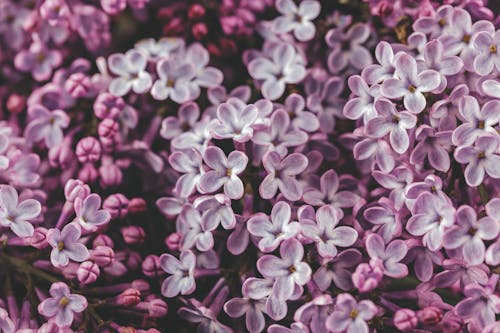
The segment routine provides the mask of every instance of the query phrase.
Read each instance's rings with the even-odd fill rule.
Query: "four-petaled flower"
[[[19,200],[17,192],[12,186],[6,185],[2,185],[0,188],[0,226],[5,227],[9,227],[18,237],[31,237],[34,232],[34,226],[28,221],[35,218],[42,212],[41,203],[34,199],[28,199],[19,203]]]
[[[111,218],[110,213],[106,210],[98,208],[101,206],[101,197],[97,194],[93,193],[88,196],[84,199],[78,198],[76,199],[74,204],[76,215],[75,222],[79,223],[82,228],[86,230],[95,231],[99,227],[109,222]]]
[[[275,5],[277,10],[283,15],[276,18],[273,22],[273,28],[274,32],[279,34],[293,31],[295,37],[300,41],[307,41],[313,38],[316,30],[314,25],[311,21],[315,19],[320,14],[320,2],[313,0],[309,0],[301,1],[298,7],[292,0],[277,0]]]
[[[365,246],[366,246],[366,250],[372,261],[381,260],[384,268],[384,274],[390,277],[397,278],[402,278],[408,275],[408,269],[406,265],[400,262],[406,255],[408,251],[408,248],[406,244],[403,240],[397,239],[390,242],[386,246],[382,237],[377,234],[371,234],[367,236]]]
[[[326,326],[331,332],[338,333],[346,332],[353,333],[368,333],[369,330],[367,322],[377,314],[378,310],[377,306],[371,300],[363,300],[358,303],[352,295],[345,293],[337,295],[333,313],[327,318]]]
[[[149,90],[152,84],[152,79],[150,74],[146,71],[147,57],[143,52],[133,49],[124,54],[114,54],[109,57],[108,62],[110,71],[118,76],[111,81],[109,87],[110,93],[116,96],[124,96],[132,89],[133,93],[142,94]]]
[[[38,307],[38,312],[42,315],[49,318],[55,318],[55,323],[60,327],[68,327],[73,323],[74,313],[79,313],[83,311],[87,308],[87,301],[84,296],[76,294],[71,294],[68,286],[62,282],[54,282],[50,288],[50,297],[41,302]]]
[[[43,139],[48,148],[52,148],[60,144],[64,137],[63,130],[61,129],[68,127],[70,120],[67,114],[62,110],[58,110],[50,111],[42,105],[35,105],[30,107],[28,111],[30,118],[32,119],[26,128],[25,132],[25,136],[28,141],[35,143]]]
[[[48,230],[46,237],[47,241],[52,247],[50,258],[52,263],[56,267],[64,267],[68,265],[70,259],[77,262],[82,262],[88,259],[90,256],[89,252],[86,246],[80,242],[81,231],[79,225],[75,223],[69,223],[61,231],[55,228]]]
[[[162,254],[160,257],[160,267],[166,272],[171,275],[164,280],[161,287],[161,292],[165,297],[170,298],[177,296],[178,294],[187,295],[193,292],[197,286],[194,277],[194,272],[196,261],[195,255],[189,250],[185,250],[180,253],[179,259],[170,254]]]
[[[238,98],[234,98],[230,97],[225,103],[220,104],[217,110],[217,116],[218,122],[211,128],[215,138],[220,139],[232,139],[237,142],[243,143],[249,141],[253,135],[253,128],[252,126],[258,117],[258,110],[256,106],[252,104],[248,105]]]

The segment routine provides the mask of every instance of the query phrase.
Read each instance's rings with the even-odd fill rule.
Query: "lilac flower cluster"
[[[471,332],[500,332],[500,63],[500,7],[494,1],[472,0],[357,0],[353,1],[285,0],[161,1],[151,0],[0,0],[0,287],[0,333],[132,332],[267,333]]]

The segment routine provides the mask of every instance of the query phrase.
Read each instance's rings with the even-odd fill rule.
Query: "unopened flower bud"
[[[155,299],[148,302],[149,308],[149,315],[154,318],[158,318],[162,317],[166,315],[168,311],[168,307],[165,301],[164,301],[160,299]]]
[[[177,233],[174,232],[167,237],[166,236],[165,242],[166,246],[172,251],[176,251],[179,250],[181,236]]]
[[[112,239],[108,236],[103,234],[100,234],[96,236],[92,243],[94,248],[98,247],[99,246],[106,246],[112,248],[114,247],[114,243]]]
[[[86,75],[80,72],[76,73],[70,75],[66,81],[64,87],[67,92],[74,98],[79,98],[87,96],[92,86],[91,79]]]
[[[69,169],[75,161],[75,155],[69,144],[70,141],[65,140],[60,144],[51,148],[48,153],[48,157],[50,165],[55,168]]]
[[[129,201],[128,208],[129,213],[134,214],[136,214],[144,212],[147,210],[147,206],[146,201],[142,198],[133,198]]]
[[[188,11],[188,18],[191,20],[197,20],[201,18],[205,15],[206,11],[204,7],[202,5],[198,4],[195,4],[191,5]]]
[[[80,170],[78,174],[78,179],[86,183],[92,183],[96,180],[98,176],[98,172],[94,165],[90,163],[86,163]]]
[[[133,306],[139,303],[141,299],[141,294],[139,290],[131,288],[125,290],[120,294],[116,297],[116,304],[121,306],[125,306],[128,307]]]
[[[443,318],[440,324],[440,328],[441,328],[443,333],[456,333],[463,332],[464,324],[464,322],[462,318],[457,315],[452,311],[448,311],[443,317]]]
[[[103,208],[107,210],[110,214],[112,219],[118,219],[116,218],[122,219],[127,215],[128,211],[129,200],[121,193],[117,193],[109,196],[104,200],[103,204]]]
[[[161,275],[163,271],[160,266],[159,256],[155,255],[149,255],[143,260],[142,265],[142,270],[145,276],[150,277],[156,277]]]
[[[191,29],[193,36],[196,40],[200,40],[204,38],[208,33],[208,29],[205,23],[201,22],[197,22],[199,23],[194,24],[192,28]]]
[[[98,140],[94,137],[89,136],[81,139],[78,143],[76,147],[76,153],[78,160],[82,163],[88,163],[88,162],[92,163],[98,161],[101,155],[101,147]]]
[[[48,243],[46,239],[47,229],[42,227],[37,227],[35,230],[33,235],[31,236],[29,241],[31,245],[32,246],[38,249],[42,249],[48,246]]]
[[[100,185],[104,188],[110,188],[118,186],[122,181],[122,176],[123,176],[121,171],[115,164],[111,164],[109,165],[102,165],[99,169],[100,181]]]
[[[91,257],[90,259],[98,265],[102,267],[105,267],[109,265],[113,262],[115,255],[113,250],[111,247],[99,245],[95,249],[91,251]]]
[[[140,254],[134,251],[128,251],[128,254],[125,261],[126,266],[131,270],[137,270],[140,266],[142,262],[142,258]]]
[[[120,114],[122,110],[125,106],[124,100],[120,97],[115,96],[107,92],[103,92],[98,95],[93,105],[94,113],[98,119],[104,119],[109,118],[114,119]]]
[[[145,233],[143,229],[139,226],[128,226],[121,228],[121,233],[123,238],[125,242],[126,243],[130,245],[133,244],[142,244],[144,241],[145,237]]]
[[[6,103],[7,110],[12,113],[18,113],[22,111],[25,108],[26,104],[26,98],[21,95],[14,93],[9,96]]]
[[[86,261],[81,263],[77,271],[77,277],[80,283],[84,284],[85,285],[90,284],[96,281],[99,276],[100,272],[99,266],[91,261]]]
[[[416,327],[418,323],[418,319],[416,314],[413,310],[409,309],[399,309],[394,315],[393,322],[396,328],[399,330],[403,332],[409,331],[415,328],[417,328]]]
[[[437,307],[433,306],[429,306],[418,312],[419,320],[425,325],[436,325],[440,323],[443,317],[443,314],[441,309]]]
[[[66,200],[67,201],[71,203],[73,203],[76,199],[77,198],[81,198],[79,199],[83,200],[89,195],[91,191],[89,186],[80,180],[78,179],[69,179],[66,183],[64,188],[64,192]]]
[[[148,293],[150,290],[150,286],[148,282],[142,279],[138,279],[133,281],[132,280],[131,287],[140,291],[142,295],[143,294]]]

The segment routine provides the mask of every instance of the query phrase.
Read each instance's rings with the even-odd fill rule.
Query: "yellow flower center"
[[[354,309],[350,312],[349,316],[350,318],[355,319],[357,317],[358,313],[359,312],[355,309]]]
[[[410,84],[408,88],[408,90],[412,93],[414,93],[416,91],[416,87],[414,85]]]
[[[62,251],[64,248],[65,247],[64,242],[60,241],[57,243],[57,249],[60,251]]]
[[[490,53],[497,53],[497,46],[495,45],[491,45],[490,48]]]
[[[66,297],[64,296],[60,299],[59,304],[62,308],[63,307],[67,306],[70,302],[70,300]]]

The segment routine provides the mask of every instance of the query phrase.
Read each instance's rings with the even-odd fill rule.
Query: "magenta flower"
[[[309,0],[301,1],[298,7],[292,0],[278,0],[275,5],[277,10],[283,15],[278,17],[273,22],[273,31],[278,34],[280,34],[293,31],[295,37],[300,41],[307,41],[313,38],[316,30],[314,25],[311,21],[315,19],[319,15],[321,7],[319,1]]]
[[[64,128],[68,127],[70,120],[66,113],[62,110],[58,110],[50,111],[42,105],[35,105],[30,107],[28,111],[31,119],[32,119],[26,128],[24,135],[28,141],[34,143],[43,140],[48,148],[52,148],[58,145],[62,142],[64,136],[63,131]]]
[[[259,271],[264,277],[274,279],[273,293],[279,300],[288,300],[293,294],[295,286],[302,286],[309,282],[311,275],[311,269],[307,263],[303,262],[304,250],[302,245],[298,240],[291,238],[283,242],[280,247],[280,258],[273,255],[263,255],[257,262],[257,267]]]
[[[423,111],[426,105],[426,100],[423,93],[432,91],[438,87],[441,81],[440,74],[433,70],[424,70],[418,73],[416,60],[411,56],[407,54],[402,54],[397,56],[394,62],[395,70],[395,78],[386,79],[382,84],[381,92],[383,96],[393,99],[403,98],[403,103],[405,107],[409,112],[417,114]]]
[[[116,96],[124,96],[131,90],[135,93],[142,94],[148,91],[152,84],[152,79],[150,74],[146,71],[147,59],[146,55],[139,51],[133,49],[124,54],[113,54],[108,59],[109,68],[112,73],[118,76],[111,81],[109,85],[109,92]]]
[[[386,246],[382,237],[377,234],[371,234],[367,236],[365,246],[371,260],[381,260],[384,267],[384,275],[395,278],[402,278],[408,275],[408,270],[407,266],[399,262],[406,256],[408,249],[406,243],[402,240],[397,239],[390,242]]]
[[[190,100],[190,91],[188,85],[190,81],[194,78],[195,72],[194,67],[190,64],[187,63],[179,65],[176,61],[170,60],[162,60],[157,63],[156,69],[159,79],[155,81],[151,89],[151,94],[155,100],[165,100],[169,98],[176,103],[181,104]]]
[[[265,214],[257,214],[248,220],[247,225],[248,230],[251,234],[260,238],[258,245],[259,249],[264,252],[272,252],[285,240],[295,237],[300,232],[300,227],[299,223],[295,221],[291,222],[291,208],[286,202],[280,201],[274,205],[273,210],[272,208],[270,219]]]
[[[52,263],[55,267],[64,267],[68,265],[70,259],[77,262],[82,262],[88,259],[90,256],[89,252],[86,246],[80,243],[81,231],[79,226],[75,223],[69,223],[60,231],[55,228],[49,230],[46,237],[47,241],[52,247],[50,258]]]
[[[500,101],[494,100],[487,102],[480,108],[477,99],[471,96],[463,96],[459,103],[459,112],[463,119],[463,123],[453,131],[452,142],[458,146],[471,146],[480,135],[491,133],[496,135],[497,133],[496,127],[500,120],[500,115],[498,111],[500,107]]]
[[[371,320],[378,312],[377,306],[371,300],[365,300],[357,302],[355,298],[349,294],[345,293],[337,295],[333,313],[327,318],[326,325],[329,331],[336,333],[348,332],[365,333],[369,332],[367,321]]]
[[[40,41],[34,41],[28,50],[23,50],[18,53],[14,59],[14,63],[16,68],[24,72],[30,72],[36,81],[45,81],[50,79],[53,70],[62,63],[62,54],[57,50],[50,50]]]
[[[357,266],[355,271],[352,274],[352,283],[357,290],[362,293],[366,293],[371,291],[378,287],[379,283],[382,281],[384,274],[384,269],[383,262],[377,258],[376,260],[372,260],[368,263],[362,263]]]
[[[472,207],[463,205],[456,211],[456,223],[448,229],[444,235],[443,244],[446,249],[461,249],[463,257],[470,265],[477,265],[483,263],[485,256],[485,248],[484,241],[495,240],[500,232],[500,223],[487,216],[478,220],[476,213]]]
[[[83,311],[87,308],[87,301],[85,297],[77,294],[70,294],[70,289],[64,282],[56,282],[51,285],[50,290],[50,294],[52,297],[46,299],[39,304],[38,308],[38,312],[42,315],[49,318],[54,318],[56,324],[61,328],[68,327],[73,323],[74,313],[79,313]]]
[[[500,161],[500,155],[498,154],[499,140],[498,136],[488,135],[481,135],[476,141],[474,147],[470,146],[460,147],[455,150],[454,156],[457,162],[464,164],[467,164],[464,175],[466,181],[469,186],[477,186],[481,184],[486,174],[491,177],[496,179],[500,179],[500,168],[498,168]]]
[[[475,37],[473,42],[474,44],[474,48],[479,51],[476,57],[475,57],[473,65],[476,72],[481,75],[486,75],[491,73],[495,67],[497,71],[500,71],[500,31],[498,30],[493,34],[487,31],[480,31]]]
[[[348,191],[339,191],[339,178],[335,170],[332,169],[325,172],[320,179],[320,189],[311,188],[304,191],[303,198],[304,202],[311,205],[316,206],[331,205],[329,206],[342,208],[353,207],[360,198],[355,193]]]
[[[18,237],[31,237],[34,232],[34,226],[28,221],[37,217],[41,213],[42,209],[40,202],[34,199],[29,199],[19,202],[17,191],[12,186],[6,185],[2,185],[0,188],[0,226],[5,227],[9,227]]]
[[[244,190],[242,180],[237,176],[245,170],[248,162],[248,158],[244,153],[237,151],[233,151],[226,157],[224,153],[220,148],[214,146],[206,148],[203,158],[204,162],[212,169],[201,176],[199,186],[200,190],[206,193],[215,192],[223,186],[224,188],[224,192],[230,199],[239,199],[243,196]]]
[[[278,188],[285,198],[291,201],[295,201],[301,198],[303,190],[299,182],[297,181],[296,176],[305,170],[308,164],[307,156],[297,153],[290,154],[282,160],[277,152],[268,152],[263,159],[263,164],[268,174],[261,183],[259,187],[259,192],[264,199],[269,199],[274,197]]]
[[[95,231],[99,227],[109,222],[111,218],[110,213],[106,210],[98,208],[101,206],[101,197],[97,194],[93,193],[88,196],[84,199],[77,198],[74,203],[76,215],[75,221],[85,230]]]
[[[256,106],[252,104],[248,105],[239,99],[235,98],[229,98],[226,102],[219,105],[217,109],[217,116],[218,122],[212,127],[212,131],[216,139],[232,139],[237,142],[243,143],[248,141],[252,138],[254,130],[252,126],[257,119],[258,115],[258,110]]]
[[[451,226],[454,224],[455,216],[454,218],[455,211],[454,207],[447,200],[440,196],[435,195],[428,192],[423,192],[417,199],[412,208],[412,216],[408,221],[406,228],[409,233],[416,236],[423,236],[422,243],[432,251],[438,251],[443,245],[443,236],[446,228]]]
[[[304,235],[308,238],[314,240],[319,254],[324,258],[332,259],[337,255],[337,246],[344,247],[352,246],[357,241],[358,234],[356,230],[347,226],[337,226],[340,220],[343,216],[343,213],[337,208],[327,205],[319,208],[316,213],[316,222],[308,220],[304,221],[301,225]]]
[[[194,272],[196,261],[196,256],[189,250],[181,251],[179,259],[176,258],[170,254],[162,254],[160,257],[160,267],[166,272],[171,275],[164,280],[161,286],[161,291],[162,295],[168,298],[176,297],[178,294],[187,295],[193,292],[196,288],[196,283],[194,277]]]
[[[374,105],[378,115],[367,122],[365,129],[366,135],[376,138],[381,138],[389,134],[389,142],[396,153],[403,154],[409,149],[409,138],[407,130],[412,129],[416,124],[417,120],[416,116],[407,111],[398,112],[392,102],[386,99],[382,98],[376,101]]]
[[[275,100],[282,96],[285,91],[285,85],[289,83],[295,84],[303,80],[306,74],[305,68],[300,56],[297,53],[294,47],[291,44],[281,43],[274,46],[270,53],[270,57],[266,57],[262,56],[252,60],[248,65],[248,70],[251,76],[255,79],[263,81],[262,88],[262,93],[264,97],[271,100]]]
[[[368,24],[360,23],[354,24],[345,34],[340,28],[329,30],[325,38],[328,46],[332,49],[327,60],[328,69],[333,73],[339,73],[350,64],[357,69],[361,69],[371,64],[372,62],[372,58],[370,53],[362,44],[366,42],[370,35],[370,29]]]

